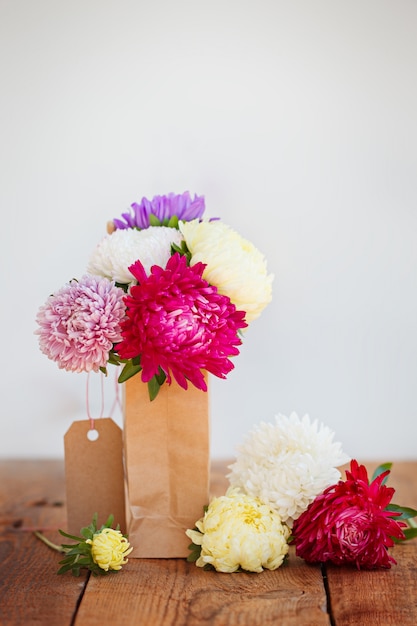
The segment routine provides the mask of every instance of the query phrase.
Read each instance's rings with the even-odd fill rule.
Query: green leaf
[[[92,527],[86,527],[80,530],[85,540],[86,539],[92,539],[96,531],[95,527],[91,528]]]
[[[90,566],[91,562],[91,559],[88,557],[83,557],[85,558],[80,558],[77,562],[77,566],[83,567],[87,567]]]
[[[417,537],[417,528],[410,528],[403,530],[406,540],[408,540]]]
[[[212,564],[208,563],[206,563],[203,567],[202,569],[205,571],[214,571],[215,569],[215,568]],[[240,571],[244,571],[242,570],[237,570],[236,573]]]
[[[110,514],[104,525],[103,524],[102,529],[105,528],[109,528],[113,525],[114,519],[114,515],[112,514]]]
[[[180,246],[174,243],[171,243],[171,253],[177,252],[182,255],[186,256],[188,264],[190,263],[191,257],[191,253],[188,248],[186,243],[183,239]]]
[[[400,516],[396,516],[394,520],[402,520],[412,518],[417,516],[417,510],[408,507],[404,507],[397,505],[393,504],[389,504],[388,506],[387,504],[386,510],[396,512],[400,512],[401,514]]]
[[[159,373],[155,375],[156,380],[157,380],[160,386],[162,386],[164,383],[166,379],[166,375],[164,371],[159,366]]]
[[[120,283],[116,281],[115,284],[115,286],[121,289],[126,293],[127,293],[129,288],[129,284],[124,283]],[[139,230],[141,229],[136,229]]]
[[[161,385],[160,384],[156,375],[149,381],[148,382],[148,390],[150,401],[153,401],[157,396],[160,390]]]
[[[128,361],[124,366],[118,378],[118,382],[121,383],[125,382],[132,377],[141,371],[142,369],[141,365],[135,365],[132,361]]]
[[[75,545],[67,552],[67,556],[76,556],[85,555],[89,550],[89,544],[84,543],[80,543]]]
[[[108,363],[114,365],[120,365],[121,361],[119,356],[111,350],[108,355]]]
[[[160,226],[162,225],[160,220],[153,214],[151,213],[149,216],[149,220],[150,226]]]
[[[191,552],[190,553],[187,557],[187,561],[190,562],[196,562],[200,556],[202,547],[201,546],[193,543],[191,543],[188,547],[188,548]]]
[[[70,544],[72,545],[66,544],[62,544],[62,546],[69,558],[70,558],[75,554],[77,554],[77,550],[79,545],[82,545],[79,543],[75,544]]]
[[[92,521],[88,526],[81,529],[81,533],[85,539],[92,539],[94,535],[97,531],[97,521],[98,515],[96,511],[93,516]]]
[[[392,467],[392,463],[388,462],[380,465],[376,468],[373,474],[370,482],[373,482],[378,476],[387,471],[390,471]],[[384,485],[388,478],[388,474],[384,479],[382,483]]]
[[[73,566],[72,567],[72,563],[68,565],[64,565],[58,570],[57,574],[63,574],[71,570]]]
[[[406,528],[408,529],[403,529],[403,531],[405,538],[403,539],[399,539],[395,537],[392,537],[393,540],[395,544],[401,544],[405,542],[403,541],[407,541],[416,537],[417,537],[417,528]]]
[[[167,225],[169,227],[178,229],[178,225],[179,221],[177,216],[175,215],[174,215],[168,220]]]
[[[69,538],[78,542],[83,541],[85,540],[81,537],[78,537],[74,535],[69,534],[60,529],[59,528],[59,533],[63,536]]]
[[[171,253],[177,252],[181,254],[182,254],[182,248],[176,244],[172,242],[171,245]]]
[[[73,563],[74,560],[73,556],[66,555],[63,559],[59,561],[60,564]]]

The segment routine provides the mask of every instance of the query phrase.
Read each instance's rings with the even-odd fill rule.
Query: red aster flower
[[[394,519],[399,513],[387,510],[395,490],[382,484],[390,470],[381,474],[369,484],[367,469],[352,459],[350,471],[346,471],[346,481],[341,481],[327,489],[313,501],[295,522],[293,528],[293,542],[296,547],[296,554],[311,563],[330,562],[337,565],[354,564],[360,569],[390,568],[395,561],[388,553],[388,548],[394,545],[393,538],[405,539],[402,529],[406,524]]]
[[[202,277],[205,265],[201,263],[189,267],[185,256],[175,253],[168,261],[165,269],[155,265],[151,269],[151,274],[147,276],[142,264],[139,260],[129,268],[138,282],[125,298],[126,316],[122,323],[122,342],[116,346],[116,351],[122,359],[140,358],[143,382],[148,382],[162,370],[167,375],[167,383],[171,384],[171,374],[182,388],[187,389],[187,379],[199,389],[208,390],[201,370],[205,370],[223,379],[234,367],[228,357],[239,354],[237,347],[241,342],[238,336],[238,330],[247,326],[244,312],[237,310],[228,297],[218,293],[217,288],[208,284]]]

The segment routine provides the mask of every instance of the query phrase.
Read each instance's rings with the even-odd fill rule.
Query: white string
[[[87,373],[86,392],[86,409],[88,418],[90,422],[90,430],[95,430],[95,418],[91,417],[89,402],[89,384],[90,372]],[[101,407],[99,419],[103,417],[104,407],[104,392],[103,375],[101,372],[100,376],[101,386]]]
[[[116,408],[116,406],[118,406],[120,411],[122,411],[122,406],[120,398],[120,384],[118,381],[119,372],[120,368],[117,367],[115,370],[114,381],[115,385],[115,396],[110,412],[110,417],[113,417],[114,412]]]

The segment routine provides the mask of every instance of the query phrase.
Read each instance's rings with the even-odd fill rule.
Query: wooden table
[[[49,539],[57,543],[64,541],[56,529],[66,527],[66,520],[63,461],[0,460],[0,625],[5,626],[108,626],[202,626],[251,626],[272,624],[276,626],[378,626],[417,626],[417,539],[394,547],[392,553],[398,563],[389,570],[368,572],[347,568],[311,566],[296,557],[292,548],[287,564],[273,572],[225,574],[205,571],[181,559],[131,559],[117,575],[94,577],[85,571],[78,579],[69,574],[60,576],[56,574],[61,555],[45,546],[31,531],[35,528],[42,528]],[[389,482],[396,490],[394,502],[417,509],[417,462],[395,462]],[[226,463],[214,462],[212,470],[212,492],[221,495],[226,487]],[[371,472],[376,464],[370,463],[366,465]]]

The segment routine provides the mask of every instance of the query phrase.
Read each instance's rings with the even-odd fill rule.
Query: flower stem
[[[35,530],[34,535],[36,536],[42,541],[49,547],[59,552],[65,553],[66,549],[61,546],[54,543],[47,539],[41,532]]]

